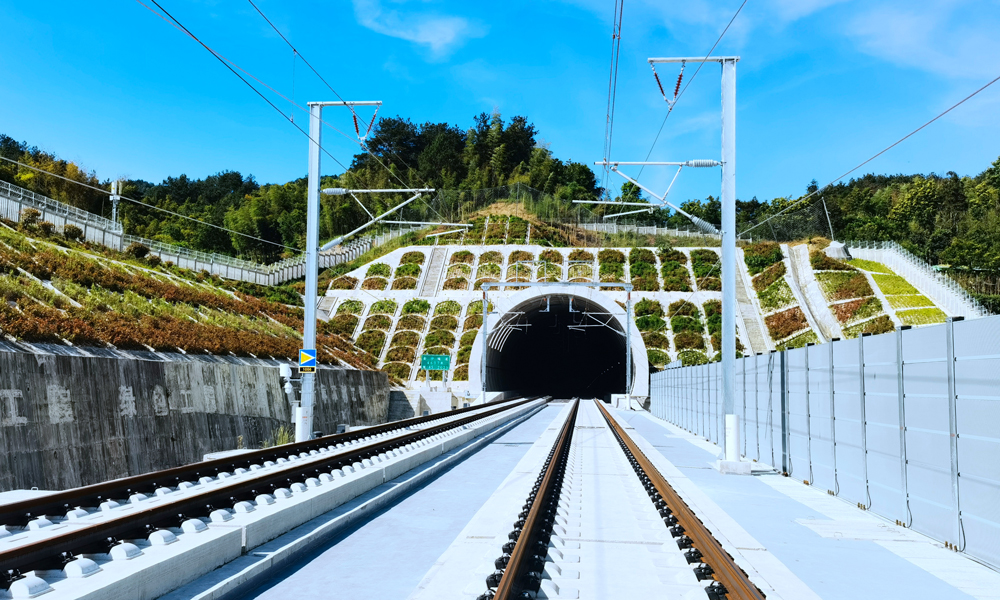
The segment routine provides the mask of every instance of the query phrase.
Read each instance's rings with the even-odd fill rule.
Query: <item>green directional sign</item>
[[[428,370],[440,370],[444,371],[450,369],[450,355],[437,355],[423,354],[421,357],[421,369]]]

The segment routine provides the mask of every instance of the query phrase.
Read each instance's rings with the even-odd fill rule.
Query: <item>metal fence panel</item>
[[[948,373],[946,357],[945,326],[915,329],[903,332],[903,379],[906,408],[906,422],[907,474],[912,528],[939,539],[956,542],[955,521],[951,479],[948,395]]]
[[[774,464],[771,448],[770,436],[769,373],[775,354],[770,354],[757,356],[756,367],[756,392],[755,403],[756,421],[758,426],[756,438],[758,461],[770,465]]]
[[[784,414],[785,407],[782,391],[782,382],[784,381],[782,353],[776,353],[772,355],[772,360],[769,364],[768,417],[768,432],[771,448],[771,453],[773,457],[772,466],[779,467],[785,470],[787,461],[785,446],[786,442]]]
[[[834,408],[837,470],[839,489],[838,494],[856,503],[870,504],[867,489],[867,479],[865,475],[863,405],[861,393],[862,382],[860,364],[860,339],[833,342],[834,362]]]
[[[956,544],[964,552],[994,566],[1000,565],[1000,418],[1000,320],[999,316],[932,326],[741,359],[736,366],[736,411],[743,425],[743,456],[779,468],[889,519],[898,520],[931,537]],[[716,441],[724,435],[719,363],[690,368],[676,368],[653,376],[652,411]]]
[[[710,377],[709,381],[711,385],[713,402],[711,413],[711,439],[718,444],[722,444],[724,437],[724,409],[721,391],[721,362],[710,364]]]
[[[755,421],[757,425],[755,439],[757,460],[770,465],[773,464],[770,441],[768,397],[768,374],[769,366],[774,356],[773,354],[756,356],[755,367],[756,382],[755,389],[754,407]]]
[[[1000,566],[1000,458],[1000,342],[1000,319],[980,319],[975,321],[955,322],[954,327],[955,368],[958,438],[958,454],[960,461],[959,485],[964,541],[960,548],[996,566]]]
[[[869,509],[894,520],[905,521],[906,515],[901,511],[903,504],[902,491],[899,409],[899,388],[897,374],[897,347],[895,335],[879,335],[864,338],[864,377],[867,472],[868,486],[871,503]]]
[[[768,361],[763,374],[765,381],[760,407],[762,411],[765,424],[762,445],[766,442],[765,450],[770,459],[767,463],[780,469],[782,465],[782,438],[781,425],[782,421],[781,410],[781,391],[780,387],[781,377],[780,354],[774,353],[768,355]]]
[[[803,348],[786,352],[787,372],[787,409],[789,466],[788,471],[791,476],[801,480],[810,480],[809,429],[808,415],[809,411],[809,400],[807,351]]]
[[[740,412],[741,434],[741,455],[750,458],[753,447],[751,439],[751,424],[756,420],[752,413],[755,389],[753,385],[755,374],[755,355],[736,360],[738,370],[737,381],[737,402],[741,407]]]
[[[702,365],[700,369],[701,402],[699,413],[699,426],[701,435],[707,439],[709,432],[709,416],[711,401],[711,390],[709,377],[710,365]]]
[[[699,417],[699,427],[702,437],[708,438],[709,432],[709,414],[711,399],[710,374],[710,365],[701,365],[699,383],[701,387],[701,404],[698,411]]]
[[[836,491],[832,410],[833,396],[832,392],[831,359],[831,345],[825,344],[807,347],[808,362],[809,410],[809,436],[811,464],[811,476],[809,480],[812,484],[829,491]]]
[[[712,380],[713,372],[713,365],[707,364],[703,370],[704,395],[705,401],[703,413],[703,436],[710,441],[716,441],[713,437],[713,433],[714,425],[713,421],[715,398],[715,387]]]

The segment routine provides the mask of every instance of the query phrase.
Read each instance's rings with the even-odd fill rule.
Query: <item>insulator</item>
[[[664,97],[665,99],[665,92],[663,88],[662,84],[658,75],[654,69],[654,77],[661,93]]]
[[[360,136],[360,132],[356,114],[352,112],[353,121],[356,132],[357,135]]]

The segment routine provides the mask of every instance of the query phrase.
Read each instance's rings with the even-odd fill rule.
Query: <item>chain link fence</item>
[[[780,471],[954,547],[983,562],[1000,568],[1000,408],[1000,315],[965,321],[955,318],[943,324],[789,350],[737,359],[735,409],[742,426],[742,457],[771,465]],[[720,363],[669,369],[651,376],[651,414],[718,443],[724,435]]]

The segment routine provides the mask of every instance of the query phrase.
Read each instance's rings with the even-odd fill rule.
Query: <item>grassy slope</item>
[[[7,338],[28,341],[127,349],[284,358],[294,359],[301,345],[302,309],[262,299],[238,291],[241,286],[177,269],[91,245],[72,242],[57,236],[46,237],[35,231],[20,232],[0,224],[0,290],[6,302],[0,306],[0,330]],[[333,335],[322,335],[318,342],[321,358],[329,363],[342,362],[358,368],[373,368],[374,360],[347,339]]]

